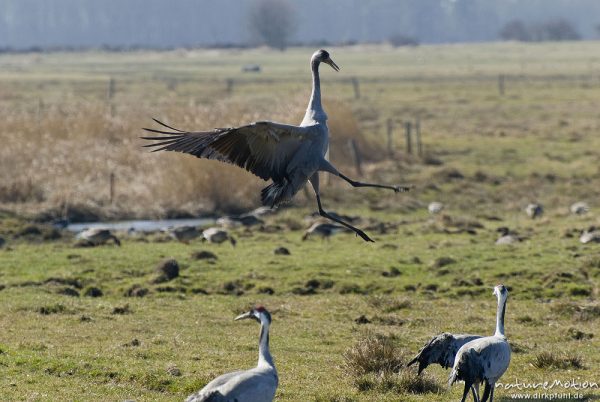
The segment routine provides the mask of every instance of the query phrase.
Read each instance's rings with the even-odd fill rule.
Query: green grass
[[[76,248],[68,234],[59,239],[50,228],[21,217],[50,207],[61,210],[82,199],[112,217],[134,210],[140,216],[154,215],[156,204],[163,210],[202,210],[208,198],[230,197],[230,183],[215,189],[196,188],[186,177],[215,170],[179,155],[149,155],[139,152],[138,128],[147,125],[150,116],[164,117],[185,127],[238,124],[250,120],[275,118],[293,122],[302,115],[309,89],[308,58],[313,49],[292,49],[283,53],[264,50],[0,55],[0,114],[6,123],[0,130],[0,189],[28,199],[26,203],[3,202],[0,206],[0,235],[7,241],[0,251],[0,384],[4,400],[180,400],[222,373],[256,364],[258,328],[249,322],[233,322],[235,315],[255,304],[264,304],[273,314],[271,342],[280,377],[277,401],[406,401],[459,400],[461,387],[445,388],[448,372],[434,366],[427,370],[441,394],[412,394],[413,378],[405,372],[375,379],[373,372],[358,380],[347,368],[344,355],[368,334],[390,335],[400,356],[411,356],[433,335],[442,331],[493,334],[496,309],[491,287],[501,282],[511,289],[506,316],[506,332],[513,346],[513,359],[503,381],[539,382],[570,378],[599,382],[600,247],[578,243],[578,231],[598,221],[600,125],[599,42],[558,44],[498,44],[429,46],[407,49],[364,47],[329,49],[341,72],[323,70],[323,89],[334,130],[353,127],[378,153],[385,149],[386,119],[393,118],[395,125],[395,157],[366,154],[365,177],[376,181],[415,183],[412,193],[395,195],[373,190],[353,189],[333,179],[323,190],[324,207],[365,218],[360,224],[377,242],[371,245],[345,233],[326,241],[301,241],[304,216],[313,210],[315,201],[299,193],[292,207],[268,219],[268,226],[282,225],[279,231],[236,231],[237,247],[167,242],[123,237],[123,247]],[[442,161],[440,166],[404,153],[401,123],[420,114],[425,153]],[[157,263],[175,257],[181,276],[167,283],[153,284]],[[497,227],[508,226],[529,239],[513,246],[494,246]],[[522,210],[530,201],[542,201],[546,212],[541,220],[528,220]],[[117,199],[114,205],[107,203],[107,177],[112,168],[117,170]],[[570,202],[589,201],[592,211],[583,217],[567,214]],[[448,205],[441,216],[429,217],[425,206],[434,199]],[[115,77],[114,116],[110,116],[106,94],[108,78]],[[260,75],[241,74],[241,64],[259,62],[264,68]],[[218,260],[196,260],[192,254],[203,249],[216,253]],[[497,74],[506,74],[506,95],[498,95]],[[349,77],[359,78],[361,97],[355,100]],[[168,185],[149,181],[166,168]],[[91,286],[101,289],[103,297],[83,296]],[[581,368],[560,362],[563,356],[577,358]],[[291,250],[289,257],[272,253],[280,245]],[[226,93],[226,79],[234,79],[233,93]],[[498,389],[496,397],[509,397],[511,391]],[[358,324],[355,320],[364,315],[370,324]],[[600,394],[597,389],[583,392],[588,396]],[[450,178],[456,169],[464,178]],[[240,184],[251,176],[240,173]],[[255,205],[244,193],[237,196]],[[29,162],[35,148],[36,164]],[[354,175],[351,164],[343,169]]]

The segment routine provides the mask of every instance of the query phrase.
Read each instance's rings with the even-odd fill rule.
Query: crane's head
[[[271,316],[269,312],[262,306],[257,306],[249,311],[236,317],[235,320],[252,319],[256,320],[259,323],[263,324],[263,323],[267,324],[271,324]]]
[[[331,59],[329,54],[326,50],[320,49],[314,53],[311,59],[311,61],[316,62],[322,62],[327,64],[331,66],[335,71],[339,71],[340,69],[335,62]]]
[[[497,296],[499,298],[504,298],[504,299],[508,297],[508,291],[506,287],[502,284],[499,284],[494,287],[493,295]]]

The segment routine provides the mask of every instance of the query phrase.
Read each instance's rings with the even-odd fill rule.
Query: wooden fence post
[[[388,117],[386,126],[387,140],[387,147],[388,155],[391,159],[393,156],[393,122],[391,118],[389,118]]]
[[[109,184],[110,204],[112,205],[114,201],[115,193],[115,176],[114,172],[112,172],[110,173]]]
[[[360,93],[359,82],[357,77],[352,77],[351,80],[353,87],[354,91],[354,95],[355,99],[360,99]]]
[[[363,172],[362,171],[362,160],[360,152],[358,145],[354,139],[349,139],[348,142],[348,146],[355,165],[356,171],[359,176],[362,176]]]
[[[234,80],[231,78],[229,78],[226,80],[227,88],[226,90],[229,95],[231,95],[232,94],[234,85]]]
[[[421,123],[420,118],[421,117],[417,116],[415,122],[415,132],[417,147],[417,155],[421,158],[423,154],[422,150],[421,133]]]
[[[405,122],[405,126],[406,146],[406,150],[407,154],[412,154],[412,143],[411,126],[411,122]]]
[[[505,92],[505,75],[503,74],[499,74],[498,79],[498,89],[500,96],[504,96]]]
[[[114,78],[112,76],[109,80],[107,87],[107,91],[106,96],[107,102],[113,101],[112,100],[113,98],[115,93],[116,87],[116,83]]]

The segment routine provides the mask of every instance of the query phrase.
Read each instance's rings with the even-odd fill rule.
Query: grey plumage
[[[528,204],[525,210],[526,214],[531,218],[534,219],[542,216],[544,211],[543,206],[540,204],[535,203],[531,203],[529,204]]]
[[[315,192],[317,204],[320,215],[349,228],[366,241],[372,241],[363,231],[327,213],[321,206],[318,171],[327,172],[343,179],[355,187],[373,187],[390,189],[396,192],[408,191],[409,187],[391,186],[359,182],[342,175],[326,158],[329,142],[326,112],[322,109],[319,70],[319,65],[324,62],[339,72],[339,68],[333,61],[326,50],[318,50],[311,58],[311,68],[313,79],[311,98],[303,120],[299,126],[278,123],[267,121],[260,121],[244,126],[193,132],[176,129],[155,119],[156,122],[171,131],[144,128],[147,131],[160,134],[159,136],[141,138],[158,141],[145,146],[154,148],[154,152],[163,150],[188,153],[200,158],[213,159],[233,164],[245,169],[263,179],[273,181],[260,192],[263,205],[273,207],[290,200],[309,180]]]
[[[179,241],[187,244],[192,240],[200,236],[201,232],[194,226],[180,226],[169,230],[169,235]]]
[[[234,247],[237,242],[228,232],[224,230],[219,228],[214,227],[205,229],[202,233],[203,241],[207,241],[210,243],[220,244],[228,240]]]
[[[316,222],[307,229],[303,235],[302,240],[307,240],[310,236],[315,235],[321,236],[324,239],[328,239],[333,235],[341,231],[346,231],[347,229],[345,227],[328,223],[320,222]]]
[[[587,229],[583,231],[582,232],[579,239],[581,243],[586,244],[595,242],[600,243],[600,229],[599,229],[594,226],[592,226]]]
[[[271,316],[267,310],[262,307],[258,307],[235,318],[235,320],[248,319],[253,319],[261,324],[259,343],[259,357],[257,366],[249,370],[236,371],[222,375],[211,381],[201,390],[187,398],[185,402],[268,402],[273,400],[278,384],[278,377],[274,362],[269,350],[269,329],[271,322]]]
[[[95,228],[91,228],[83,231],[78,234],[77,237],[89,243],[94,246],[103,244],[111,240],[118,246],[122,245],[120,241],[109,229]]]
[[[431,364],[437,363],[442,367],[446,369],[453,366],[456,354],[461,347],[466,343],[482,337],[478,335],[442,333],[431,338],[411,361],[406,365],[409,366],[419,362],[418,375]]]
[[[473,340],[463,345],[458,351],[449,380],[450,385],[457,381],[464,381],[465,385],[461,402],[465,401],[469,391],[473,386],[483,382],[485,387],[481,402],[493,401],[495,383],[504,373],[510,364],[511,352],[510,346],[504,334],[504,316],[508,291],[504,285],[499,285],[494,288],[494,294],[498,299],[498,304],[496,322],[496,330],[494,335]]]

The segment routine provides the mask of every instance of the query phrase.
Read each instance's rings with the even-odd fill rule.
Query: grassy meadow
[[[377,339],[384,339],[394,360],[405,364],[431,336],[442,331],[492,335],[496,318],[492,286],[502,282],[510,289],[505,328],[513,350],[511,366],[500,381],[530,383],[574,380],[600,383],[600,244],[580,244],[579,231],[600,222],[600,42],[567,43],[450,45],[395,48],[372,46],[328,49],[341,71],[321,67],[322,89],[332,137],[331,158],[348,176],[358,177],[347,144],[353,138],[362,152],[364,180],[414,184],[414,190],[404,195],[350,187],[334,178],[323,188],[324,208],[352,216],[377,242],[368,244],[347,233],[328,240],[300,240],[315,199],[300,192],[290,206],[267,218],[262,228],[232,229],[238,245],[181,244],[158,234],[119,235],[123,247],[75,248],[73,235],[50,227],[52,219],[68,217],[74,220],[194,216],[241,212],[258,206],[262,181],[241,170],[179,154],[149,154],[142,146],[140,127],[153,126],[152,116],[185,130],[232,126],[263,119],[292,123],[301,121],[310,91],[309,57],[315,49],[300,48],[279,52],[262,49],[110,53],[102,52],[0,55],[0,239],[0,386],[0,400],[179,401],[221,373],[254,365],[257,357],[258,325],[232,321],[235,316],[255,304],[263,304],[272,312],[271,347],[280,377],[277,401],[459,401],[463,385],[447,388],[448,371],[432,365],[419,380],[414,369],[370,370],[355,357],[362,349],[368,362],[392,358],[377,349]],[[406,154],[403,123],[420,119],[423,155]],[[178,260],[180,277],[157,284],[155,267],[167,257]],[[510,227],[526,239],[514,245],[495,246],[499,227]],[[534,221],[523,213],[528,202],[542,202],[546,213]],[[581,216],[569,214],[569,204],[586,200],[591,212]],[[435,200],[447,205],[440,215],[429,216],[426,205]],[[496,389],[495,400],[510,401],[515,390]],[[600,388],[581,390],[584,400],[600,399]],[[260,63],[262,73],[242,73],[242,65]],[[393,122],[393,147],[389,154],[386,121]],[[197,259],[201,250],[213,252],[217,259]],[[110,201],[109,176],[115,176],[114,198]],[[287,247],[291,255],[274,254],[277,247]],[[351,79],[359,81],[360,98],[355,93]],[[499,75],[504,76],[504,94],[499,91]],[[547,393],[576,391],[555,388]]]

